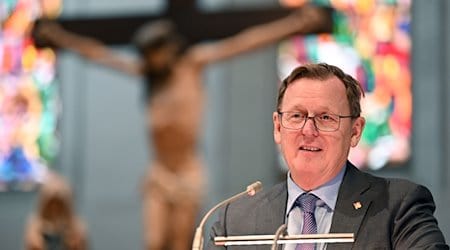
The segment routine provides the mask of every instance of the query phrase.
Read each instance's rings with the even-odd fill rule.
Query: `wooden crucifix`
[[[204,104],[204,86],[202,77],[205,66],[276,42],[295,34],[330,31],[331,23],[331,14],[327,9],[307,5],[288,14],[288,10],[277,10],[230,12],[207,14],[197,11],[192,0],[172,0],[166,12],[162,16],[115,18],[80,20],[61,20],[62,27],[58,25],[46,25],[36,32],[37,38],[64,49],[70,50],[97,63],[123,72],[146,77],[144,82],[147,92],[147,110],[151,117],[147,123],[147,130],[151,134],[154,156],[142,185],[144,236],[146,249],[152,250],[161,249],[190,249],[197,214],[204,194],[202,158],[197,150],[201,131],[202,112]],[[127,58],[108,48],[105,44],[124,44],[130,41],[132,37],[140,53],[139,61]],[[159,21],[146,25],[147,21],[162,18],[168,18],[173,21]],[[180,36],[187,36],[188,44],[184,43]],[[205,43],[196,43],[205,39],[214,41]]]
[[[199,10],[195,6],[196,0],[168,0],[168,5],[165,11],[159,15],[143,15],[121,16],[97,18],[92,18],[60,19],[59,22],[64,28],[75,33],[95,38],[109,45],[113,45],[128,44],[136,30],[145,23],[155,20],[163,18],[172,20],[177,26],[180,33],[192,44],[205,40],[211,40],[225,38],[237,33],[237,32],[254,25],[272,21],[285,16],[292,12],[292,9],[277,7],[267,9],[247,10],[229,10],[211,13],[206,13]],[[331,31],[331,23],[321,31],[314,32],[327,32]],[[330,12],[324,18],[331,20]]]

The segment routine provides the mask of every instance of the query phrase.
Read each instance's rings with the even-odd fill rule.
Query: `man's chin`
[[[318,178],[323,174],[319,171],[318,170],[316,166],[310,165],[306,166],[304,165],[302,166],[291,170],[291,172],[295,171],[294,177],[295,176],[297,176],[301,178]]]

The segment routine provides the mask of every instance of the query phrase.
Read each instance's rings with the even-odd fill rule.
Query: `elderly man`
[[[289,173],[286,181],[258,194],[254,197],[241,199],[227,206],[222,212],[212,229],[209,249],[221,249],[212,243],[214,236],[251,235],[274,234],[279,226],[286,223],[288,234],[343,233],[354,233],[354,243],[326,244],[322,243],[296,244],[285,245],[285,249],[371,249],[449,249],[433,215],[435,207],[431,193],[424,187],[405,180],[380,178],[357,170],[347,159],[350,148],[358,145],[366,121],[360,115],[361,111],[360,102],[363,91],[357,81],[337,67],[323,63],[304,65],[297,68],[282,82],[278,96],[277,110],[273,115],[275,142],[280,145],[282,153],[289,167]],[[261,245],[254,247],[229,247],[229,249],[270,249],[268,246]]]

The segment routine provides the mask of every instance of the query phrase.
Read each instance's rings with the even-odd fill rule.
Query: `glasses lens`
[[[323,114],[314,117],[316,128],[322,131],[334,131],[338,129],[339,125],[339,116],[331,114]]]
[[[307,116],[301,113],[295,112],[283,112],[281,118],[281,122],[283,126],[284,127],[290,129],[301,129],[303,126],[305,122],[305,119],[307,119]]]

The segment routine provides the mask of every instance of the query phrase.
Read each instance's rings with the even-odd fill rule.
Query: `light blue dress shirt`
[[[309,192],[320,198],[316,203],[315,217],[317,225],[317,233],[323,234],[325,233],[329,233],[331,227],[332,219],[337,199],[339,188],[345,172],[346,167],[344,165],[340,172],[331,180],[318,188]],[[305,192],[293,181],[289,171],[287,181],[288,195],[286,215],[287,231],[289,235],[297,235],[301,234],[303,223],[303,211],[298,207],[294,207],[295,200]],[[284,248],[286,250],[294,250],[297,244],[286,244]],[[326,243],[319,243],[316,249],[326,249]]]

